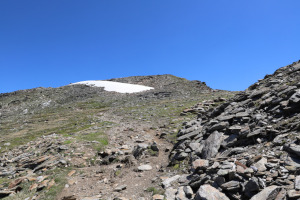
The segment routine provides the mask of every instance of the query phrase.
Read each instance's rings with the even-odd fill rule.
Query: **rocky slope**
[[[185,127],[178,132],[176,142],[170,156],[171,165],[187,166],[189,172],[184,175],[173,176],[172,184],[164,185],[166,190],[166,199],[219,199],[233,199],[270,200],[300,199],[300,139],[299,135],[300,127],[300,61],[292,64],[277,70],[274,74],[265,76],[265,78],[252,85],[245,91],[238,94],[223,104],[207,112],[199,112],[197,119],[184,123]]]
[[[183,121],[190,120],[196,116],[194,105],[203,105],[202,110],[207,110],[218,105],[223,98],[231,97],[234,93],[226,91],[212,90],[203,83],[198,81],[190,81],[169,75],[160,76],[132,77],[113,80],[118,81],[139,84],[154,87],[154,90],[132,94],[123,94],[105,91],[101,88],[97,88],[80,85],[71,85],[58,88],[39,88],[4,94],[0,94],[0,149],[0,198],[29,200],[36,199],[65,199],[149,199],[161,197],[165,190],[161,186],[161,180],[179,172],[180,169],[168,168],[168,157],[178,131]]]

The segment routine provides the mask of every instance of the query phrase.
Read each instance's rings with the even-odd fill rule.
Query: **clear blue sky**
[[[0,0],[0,65],[1,69],[0,88],[0,93],[37,87],[56,87],[79,81],[90,80],[99,80],[138,75],[171,74],[193,80],[204,81],[214,89],[242,90],[266,75],[272,73],[278,68],[289,64],[300,59],[300,0],[254,0],[250,1],[232,0],[112,0]]]

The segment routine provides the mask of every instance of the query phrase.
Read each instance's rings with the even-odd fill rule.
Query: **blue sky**
[[[232,0],[214,0],[210,1],[198,0],[61,0],[1,0],[0,5],[0,65],[1,69],[0,88],[0,93],[37,87],[57,87],[84,80],[98,80],[139,75],[171,74],[193,80],[205,81],[209,86],[216,89],[237,90],[243,90],[256,81],[273,72],[278,68],[289,64],[300,59],[300,21],[300,0],[254,0],[250,1]]]

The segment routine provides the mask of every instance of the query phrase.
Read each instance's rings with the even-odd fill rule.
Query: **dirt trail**
[[[119,157],[131,156],[134,160],[134,164],[129,166],[117,160],[107,165],[102,165],[91,166],[79,169],[76,174],[69,178],[69,184],[62,192],[61,197],[66,196],[75,195],[80,199],[84,197],[96,197],[102,199],[113,199],[117,197],[122,197],[128,199],[152,199],[152,192],[146,191],[155,188],[157,188],[161,181],[160,177],[165,175],[165,169],[168,164],[168,151],[172,145],[165,140],[159,138],[159,131],[150,129],[151,124],[144,122],[128,120],[117,116],[113,116],[108,113],[101,116],[101,120],[111,121],[117,124],[109,129],[106,133],[109,138],[110,144],[108,148],[120,150],[124,150],[124,155]],[[132,155],[132,150],[137,144],[144,143],[150,145],[154,142],[157,144],[159,151],[157,155],[142,155],[139,159],[135,159]],[[145,171],[138,171],[137,167],[144,164],[150,165],[153,170]],[[123,186],[123,190],[119,191],[116,191],[119,186]]]

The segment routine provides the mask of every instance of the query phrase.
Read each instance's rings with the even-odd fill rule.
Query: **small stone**
[[[300,190],[300,176],[296,176],[294,184],[294,188],[297,190]]]
[[[59,150],[68,150],[68,147],[65,145],[61,145],[60,147],[59,145]]]
[[[178,200],[188,200],[188,198],[187,198],[185,193],[184,188],[182,185],[181,188],[180,186],[177,192],[176,197],[175,199]]]
[[[29,189],[31,191],[37,188],[39,186],[37,185],[39,184],[35,183],[31,185]]]
[[[127,187],[127,185],[121,185],[117,187],[114,189],[114,191],[119,192],[126,189]]]
[[[76,173],[76,170],[73,170],[69,172],[68,175],[69,177]]]
[[[36,182],[41,182],[47,177],[43,176],[38,176],[36,180],[38,181]]]
[[[240,183],[237,181],[231,181],[227,182],[221,185],[221,188],[225,190],[230,191],[239,190],[240,187]]]
[[[182,176],[178,175],[175,175],[175,176],[165,179],[162,183],[164,188],[167,188],[171,186],[172,182],[173,182],[180,178]]]
[[[190,198],[188,199],[192,198],[193,192],[192,188],[189,186],[184,186],[183,189],[185,193],[186,197]]]
[[[197,170],[198,169],[204,169],[208,167],[209,165],[209,161],[204,159],[198,159],[196,160],[192,163],[192,165],[193,169]]]
[[[226,169],[220,169],[217,173],[217,175],[221,176],[225,176],[225,175],[229,174],[230,170]]]
[[[168,188],[167,188],[165,192],[165,196],[166,200],[174,200],[175,199],[175,195],[177,191],[178,190],[171,187],[170,187]]]
[[[68,195],[70,196],[65,196],[60,200],[77,200],[77,197],[74,195]]]
[[[74,179],[70,179],[69,181],[68,179],[68,183],[70,186],[75,184],[76,182],[76,180]]]
[[[259,172],[263,172],[267,170],[267,168],[265,166],[266,162],[267,164],[267,159],[263,157],[264,158],[261,158],[258,162],[253,165]]]
[[[300,196],[300,191],[293,190],[289,190],[287,193],[289,198],[294,199],[295,198],[299,198]]]
[[[138,167],[138,170],[141,171],[148,171],[152,170],[152,167],[149,165],[142,165]]]
[[[164,196],[163,195],[155,194],[157,195],[153,195],[152,199],[155,200],[164,200]]]

